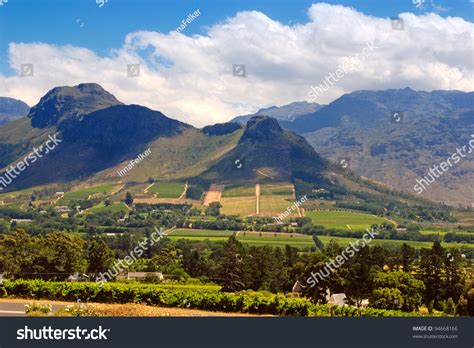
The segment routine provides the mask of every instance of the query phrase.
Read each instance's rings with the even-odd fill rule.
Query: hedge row
[[[329,316],[332,309],[332,315],[337,316],[418,316],[422,314],[397,311],[378,310],[370,308],[361,310],[351,307],[341,307],[315,304],[304,298],[289,297],[281,294],[275,295],[266,295],[255,292],[228,293],[216,291],[204,291],[185,289],[165,289],[155,285],[139,284],[105,283],[101,288],[97,283],[48,282],[41,280],[16,280],[7,282],[0,289],[0,297],[12,297],[72,301],[107,303],[137,303],[167,307],[190,308],[213,311],[236,312],[290,316]]]

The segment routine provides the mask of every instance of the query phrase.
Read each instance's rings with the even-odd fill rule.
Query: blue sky
[[[348,72],[315,101],[325,105],[346,93],[362,89],[412,88],[418,90],[452,89],[470,91],[474,83],[474,0],[419,0],[421,6],[417,6],[418,0],[327,0],[323,2],[304,0],[191,0],[185,1],[109,0],[101,7],[93,0],[8,0],[0,9],[0,95],[20,99],[33,106],[51,88],[88,82],[99,83],[123,102],[140,104],[163,112],[171,117],[196,125],[225,121],[235,116],[254,112],[260,108],[311,99],[309,92],[344,63],[352,58]],[[202,13],[179,34],[174,31],[186,17],[197,9]],[[405,30],[394,30],[389,19],[400,15],[405,22]],[[232,71],[234,63],[246,65],[246,78],[235,77]],[[34,64],[34,75],[27,77],[21,76],[21,65]],[[140,75],[132,77],[127,75],[128,64],[140,64]],[[353,58],[359,56],[368,45],[375,48],[361,61]]]
[[[304,23],[308,21],[307,11],[311,4],[318,1],[304,0],[204,0],[199,1],[193,0],[180,1],[172,0],[110,0],[101,7],[96,4],[96,0],[9,0],[0,9],[0,47],[1,57],[0,72],[6,73],[8,69],[6,58],[6,50],[10,42],[40,42],[60,45],[69,44],[89,48],[100,54],[107,54],[110,49],[120,47],[126,34],[134,31],[145,30],[167,32],[175,29],[189,13],[200,7],[202,14],[198,24],[188,26],[185,31],[187,35],[204,33],[205,27],[213,25],[244,10],[258,10],[283,23]],[[392,17],[404,12],[412,12],[417,14],[433,10],[442,16],[458,16],[473,22],[474,8],[470,0],[425,0],[419,8],[412,2],[417,0],[325,0],[326,3],[350,6],[366,14],[381,17]]]

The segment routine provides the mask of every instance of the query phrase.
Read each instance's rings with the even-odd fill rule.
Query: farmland
[[[368,228],[374,224],[379,224],[383,222],[387,222],[387,220],[370,214],[358,213],[347,211],[307,211],[305,215],[311,218],[314,225],[321,225],[327,228],[334,228],[346,230],[362,230]]]
[[[87,199],[91,196],[97,194],[103,194],[101,193],[107,194],[111,192],[116,185],[112,183],[108,183],[82,189],[75,191],[66,192],[62,198],[56,204],[60,205],[66,204],[74,200],[82,200]]]
[[[151,186],[148,190],[149,193],[156,194],[158,198],[179,198],[183,192],[185,187],[184,183],[176,182],[158,182]]]
[[[405,243],[417,249],[424,248],[431,248],[433,244],[432,242],[411,241],[401,240],[393,240],[377,239],[373,239],[370,243],[371,246],[378,245],[390,248],[399,247]],[[331,240],[335,240],[339,245],[344,247],[349,245],[350,242],[355,242],[361,239],[344,237],[322,236],[317,236],[326,246]],[[470,244],[458,243],[441,243],[443,247],[447,248],[464,247],[470,248],[474,248],[474,245]]]
[[[87,214],[98,213],[109,212],[113,213],[118,212],[127,212],[128,210],[124,203],[120,202],[119,203],[111,204],[107,207],[104,203],[100,203],[93,207],[87,210]]]
[[[255,214],[256,208],[256,196],[246,196],[248,197],[241,196],[243,197],[221,198],[221,205],[222,203],[221,213],[231,215],[236,215],[238,214],[244,216]]]
[[[256,246],[268,245],[275,246],[280,246],[290,245],[298,248],[313,247],[314,243],[311,236],[298,234],[264,232],[238,231],[240,232],[232,231],[198,230],[187,229],[178,229],[169,233],[168,237],[172,240],[186,239],[198,241],[201,240],[208,240],[214,242],[218,242],[227,240],[232,235],[235,233],[238,241],[245,244]]]

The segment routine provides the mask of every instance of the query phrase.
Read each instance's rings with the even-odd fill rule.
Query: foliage
[[[167,307],[192,308],[213,311],[237,312],[291,316],[328,316],[332,314],[338,316],[421,316],[421,313],[406,313],[399,311],[388,311],[373,309],[359,309],[351,307],[342,307],[323,305],[318,305],[305,298],[291,297],[280,294],[268,294],[245,291],[236,293],[231,293],[216,291],[202,291],[183,288],[165,289],[158,285],[136,284],[106,283],[102,287],[95,283],[79,283],[47,282],[40,280],[18,280],[6,282],[6,287],[9,294],[20,297],[31,298],[44,298],[52,300],[75,301],[80,298],[88,302],[113,303],[137,303]]]

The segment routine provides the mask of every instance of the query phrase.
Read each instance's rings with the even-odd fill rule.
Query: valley
[[[196,309],[221,311],[228,309],[225,301],[260,301],[262,307],[237,306],[230,311],[261,314],[329,315],[334,312],[326,308],[325,290],[344,292],[354,301],[336,309],[349,316],[357,301],[369,300],[368,315],[396,315],[453,314],[447,303],[455,302],[460,313],[465,313],[474,256],[474,211],[467,205],[455,206],[407,192],[403,187],[387,185],[385,179],[373,180],[373,175],[359,176],[357,161],[348,161],[349,169],[334,159],[340,154],[335,143],[321,136],[334,121],[326,113],[335,106],[297,104],[284,108],[270,109],[268,117],[264,111],[238,119],[243,124],[229,123],[212,125],[199,129],[139,105],[125,105],[97,84],[82,84],[72,87],[57,87],[48,92],[26,116],[0,126],[0,161],[5,171],[50,135],[58,132],[62,143],[26,168],[0,194],[0,271],[8,280],[5,291],[8,296],[27,296],[22,291],[38,280],[50,299],[64,300],[53,295],[58,283],[77,291],[73,282],[84,283],[84,289],[95,289],[92,301],[141,303],[142,297],[125,300],[130,289],[147,297],[152,291],[165,294],[158,304],[180,307],[189,303]],[[308,279],[348,248],[361,242],[369,231],[375,236],[318,286],[312,288]],[[383,287],[373,280],[387,276],[411,283],[416,294],[403,293],[404,285],[397,288],[400,302],[386,303],[381,300],[380,288],[392,288],[393,282],[380,280]],[[116,291],[118,298],[107,298],[104,290],[96,288],[104,272],[117,273],[103,287]],[[275,311],[271,305],[280,295],[288,309],[301,301],[301,310]],[[174,291],[163,290],[165,286],[186,287],[183,302],[175,303]],[[301,121],[309,124],[309,118],[322,120],[320,125],[303,127]],[[210,309],[197,296],[216,300]],[[295,107],[297,111],[289,124],[284,117]],[[133,170],[117,173],[132,162]],[[292,126],[299,132],[305,128],[304,137],[292,131]],[[132,260],[118,271],[117,264]],[[198,296],[189,286],[203,290]],[[433,278],[433,266],[441,276]],[[146,151],[147,157],[136,157]],[[157,296],[148,299],[155,304]]]

